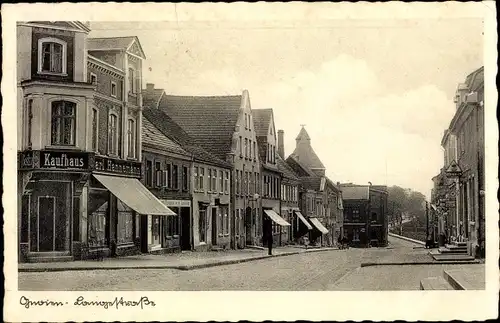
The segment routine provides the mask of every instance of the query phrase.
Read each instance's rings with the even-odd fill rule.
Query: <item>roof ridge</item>
[[[238,97],[242,97],[242,95],[211,95],[207,96],[191,95],[180,95],[166,94],[167,97],[186,98],[221,98],[234,97],[234,98]]]

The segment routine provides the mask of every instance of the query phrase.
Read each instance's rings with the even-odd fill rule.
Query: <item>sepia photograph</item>
[[[17,186],[17,204],[11,190],[9,216],[13,222],[12,249],[18,297],[12,302],[21,308],[59,306],[57,301],[22,292],[136,292],[143,296],[129,300],[113,296],[112,301],[102,303],[94,297],[78,296],[69,303],[86,307],[154,306],[159,300],[137,292],[216,291],[290,292],[317,291],[346,292],[412,291],[421,292],[486,291],[487,262],[496,263],[499,255],[486,252],[498,244],[498,204],[487,207],[487,194],[494,198],[499,183],[493,166],[498,165],[497,150],[486,152],[488,131],[496,131],[494,74],[485,61],[485,18],[478,13],[496,8],[493,3],[454,3],[444,7],[436,2],[414,7],[421,15],[398,16],[389,14],[328,17],[341,3],[237,4],[173,4],[155,9],[143,6],[135,19],[76,18],[16,19],[12,32],[15,43],[12,89],[12,120],[2,116],[5,137],[17,155],[17,176],[4,171]],[[492,286],[498,291],[499,276],[497,263]],[[368,4],[354,3],[354,9]]]

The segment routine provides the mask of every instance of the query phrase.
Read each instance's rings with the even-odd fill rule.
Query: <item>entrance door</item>
[[[190,250],[191,248],[190,237],[191,237],[190,232],[191,234],[190,223],[190,208],[182,207],[184,208],[180,208],[181,228],[181,240],[180,242],[181,246],[181,250]]]
[[[217,208],[213,207],[215,208],[212,208],[211,224],[211,235],[212,245],[217,245],[217,238],[218,234],[217,229],[217,221],[218,217],[217,212]]]
[[[160,216],[156,215],[153,215],[152,218],[152,244],[155,245],[160,245],[161,243],[160,236],[161,236],[160,232],[161,228],[160,221]]]
[[[38,222],[39,245],[38,248],[40,252],[55,251],[55,242],[56,226],[55,219],[56,221],[55,208],[55,197],[51,196],[40,196],[38,199],[38,213],[39,217]]]

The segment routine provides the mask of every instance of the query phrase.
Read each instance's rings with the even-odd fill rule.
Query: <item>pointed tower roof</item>
[[[294,151],[291,156],[305,166],[312,170],[325,170],[325,167],[315,152],[311,145],[311,140],[308,134],[303,125],[296,139],[296,147]]]

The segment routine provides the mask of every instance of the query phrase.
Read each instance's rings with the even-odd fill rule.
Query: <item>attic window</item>
[[[67,51],[67,46],[66,42],[56,38],[43,38],[38,40],[38,74],[55,74],[66,75],[67,71],[67,59],[66,55]]]

